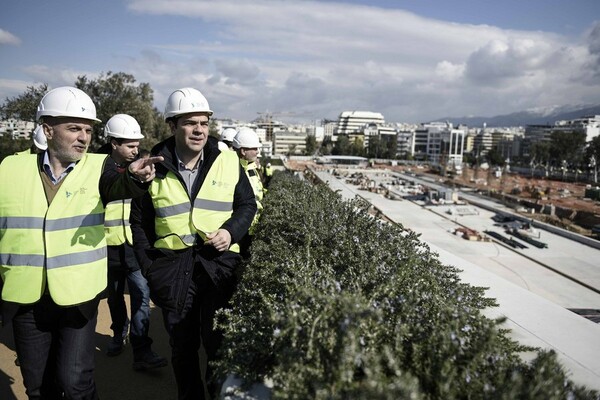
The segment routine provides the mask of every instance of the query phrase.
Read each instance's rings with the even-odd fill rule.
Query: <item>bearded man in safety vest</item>
[[[131,199],[124,199],[111,202],[106,206],[105,221],[108,261],[108,277],[107,300],[112,321],[111,328],[113,335],[105,351],[108,356],[117,356],[122,352],[128,338],[133,351],[133,369],[139,371],[163,367],[167,365],[167,360],[153,351],[151,347],[153,340],[149,337],[150,313],[150,303],[148,283],[142,274],[133,250],[133,239],[129,222]],[[130,163],[137,159],[140,142],[144,137],[139,124],[132,116],[125,114],[116,114],[108,120],[104,128],[104,133],[109,141],[99,149],[98,153],[108,154],[116,164],[119,172],[124,172]],[[128,316],[124,293],[126,283],[130,297],[130,320]]]
[[[129,166],[127,172],[121,174],[107,156],[87,153],[93,123],[97,122],[95,105],[87,94],[75,87],[59,87],[47,93],[38,105],[37,118],[45,131],[48,149],[40,154],[8,156],[0,166],[0,275],[3,281],[4,322],[12,321],[15,343],[26,392],[30,399],[98,399],[94,378],[95,331],[99,299],[107,284],[106,244],[103,224],[105,205],[112,200],[135,197],[144,194],[154,176],[154,164],[160,157],[136,161]]]
[[[133,201],[130,220],[134,239],[134,249],[150,287],[150,298],[162,309],[165,326],[169,334],[172,353],[172,364],[178,388],[178,399],[205,399],[205,390],[198,350],[203,345],[209,363],[214,360],[223,335],[215,330],[213,324],[215,311],[226,306],[235,288],[237,270],[241,262],[237,243],[246,233],[256,212],[256,204],[252,188],[240,165],[235,152],[219,150],[216,138],[209,136],[209,119],[212,114],[206,99],[197,89],[184,88],[174,91],[168,98],[164,115],[173,135],[153,148],[151,154],[165,158],[156,167],[156,176],[147,194]],[[212,379],[211,366],[205,365],[208,396],[215,395],[217,385]]]

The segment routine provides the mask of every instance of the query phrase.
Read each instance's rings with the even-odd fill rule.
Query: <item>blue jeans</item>
[[[95,332],[97,317],[97,310],[90,319],[85,318],[77,307],[61,307],[55,304],[49,295],[44,295],[40,301],[32,305],[21,306],[13,319],[13,329],[15,344],[25,387],[29,399],[79,399],[94,400],[98,398],[93,374],[95,363]]]
[[[149,328],[150,307],[149,290],[148,284],[146,280],[139,269],[134,271],[127,269],[109,267],[108,276],[108,299],[107,299],[112,321],[111,327],[115,337],[126,337],[129,326],[130,325],[129,337],[135,357],[151,350],[152,339],[148,336]],[[124,297],[125,283],[126,281],[130,295],[131,315],[131,322],[127,316],[127,309]]]

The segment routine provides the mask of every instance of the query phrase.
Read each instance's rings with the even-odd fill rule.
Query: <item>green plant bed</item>
[[[511,399],[519,398],[552,399],[598,398],[598,394],[572,383],[552,352],[539,352],[531,363],[524,363],[518,355],[528,349],[511,340],[499,321],[486,318],[480,311],[496,305],[495,300],[484,297],[484,289],[461,283],[455,267],[443,265],[415,233],[377,219],[367,213],[368,204],[357,201],[344,201],[325,185],[313,185],[285,173],[276,173],[272,180],[252,248],[252,257],[246,266],[230,309],[219,312],[219,325],[225,332],[222,358],[216,367],[223,376],[232,373],[250,383],[263,381],[267,378],[273,382],[272,397],[276,399]]]

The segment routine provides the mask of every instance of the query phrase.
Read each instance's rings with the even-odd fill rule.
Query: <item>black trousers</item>
[[[79,307],[60,307],[53,302],[49,295],[44,295],[38,303],[20,307],[13,319],[13,330],[16,348],[25,387],[29,399],[79,399],[94,400],[98,398],[93,374],[95,363],[95,332],[97,317],[97,311],[89,318],[83,315]]]
[[[193,291],[192,304],[188,312],[182,317],[175,312],[163,309],[163,319],[166,329],[169,334],[172,353],[171,361],[177,385],[179,400],[194,400],[210,398],[216,396],[217,385],[214,381],[210,362],[216,359],[224,335],[214,328],[214,318],[217,310],[227,306],[235,288],[235,280],[229,285],[217,287],[201,265],[197,263],[195,267],[195,276],[190,290]],[[201,345],[207,358],[202,360],[200,355]],[[206,371],[205,377],[201,372]]]

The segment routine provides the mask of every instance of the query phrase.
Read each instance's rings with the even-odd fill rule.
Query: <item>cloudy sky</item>
[[[188,85],[204,92],[217,118],[253,119],[261,112],[288,114],[283,120],[335,119],[344,110],[380,111],[388,122],[424,122],[444,117],[491,116],[529,109],[563,105],[600,103],[600,0],[341,0],[333,1],[293,0],[52,0],[14,0],[3,2],[0,14],[0,101],[23,93],[28,86],[47,83],[52,87],[74,84],[76,77],[83,74],[92,79],[107,71],[131,73],[138,82],[148,82],[154,90],[155,104],[161,112],[169,92]]]

